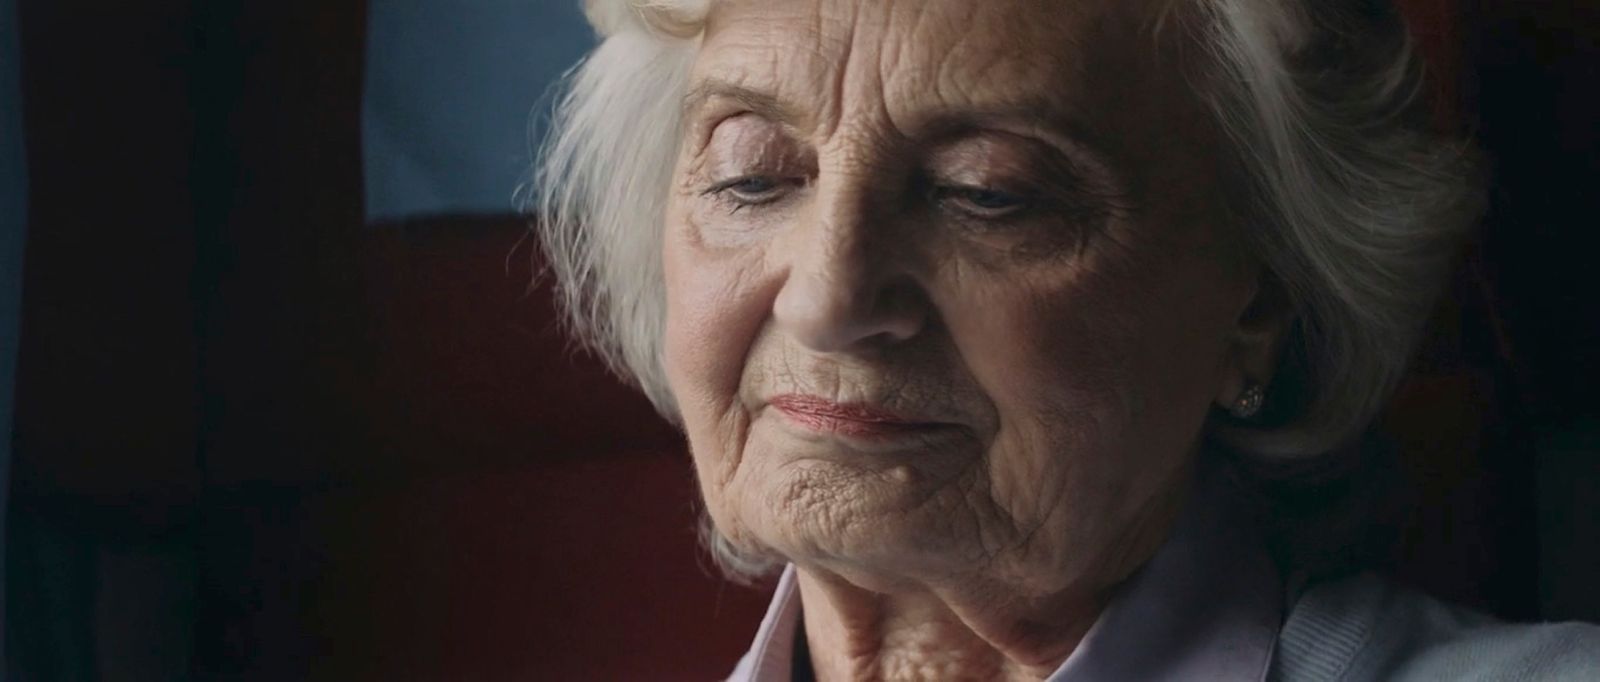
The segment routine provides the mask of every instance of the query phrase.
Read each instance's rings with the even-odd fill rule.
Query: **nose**
[[[874,219],[863,201],[850,201],[846,196],[819,197],[818,210],[806,224],[797,227],[783,246],[788,275],[774,302],[773,314],[777,327],[808,348],[819,353],[857,352],[870,348],[888,346],[911,339],[922,330],[931,314],[926,294],[911,273],[912,250],[892,237],[887,221]]]

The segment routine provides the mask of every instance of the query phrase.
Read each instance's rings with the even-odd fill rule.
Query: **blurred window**
[[[595,37],[582,16],[579,0],[388,0],[370,3],[363,110],[363,135],[366,211],[368,223],[439,214],[502,214],[514,211],[513,194],[527,180],[532,157],[535,111],[552,84],[592,46]]]

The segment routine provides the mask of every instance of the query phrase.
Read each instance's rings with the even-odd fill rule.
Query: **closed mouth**
[[[795,423],[809,430],[848,436],[865,437],[879,437],[923,432],[951,426],[950,424],[907,417],[883,408],[863,403],[840,403],[815,396],[788,394],[769,398],[768,404],[781,412]]]

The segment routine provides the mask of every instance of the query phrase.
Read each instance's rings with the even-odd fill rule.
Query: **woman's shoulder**
[[[1536,624],[1507,624],[1469,609],[1450,605],[1369,573],[1313,586],[1293,601],[1278,641],[1271,679],[1287,682],[1313,680],[1600,680],[1600,626],[1578,623]]]

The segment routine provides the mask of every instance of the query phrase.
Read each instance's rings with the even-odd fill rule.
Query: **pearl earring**
[[[1250,419],[1260,413],[1265,400],[1265,388],[1259,384],[1252,383],[1237,397],[1229,409],[1230,414],[1237,419]]]

